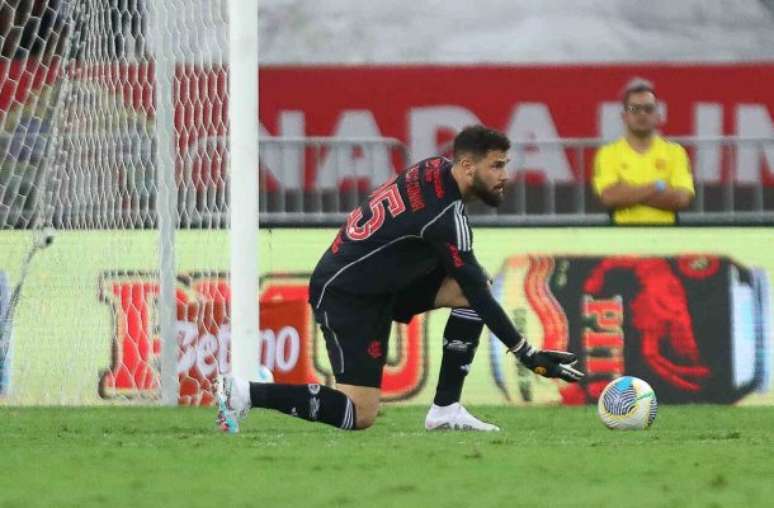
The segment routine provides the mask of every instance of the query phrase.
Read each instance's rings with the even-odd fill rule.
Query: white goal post
[[[231,367],[234,374],[245,379],[254,379],[258,371],[258,255],[257,251],[258,225],[258,0],[224,0],[227,4],[228,34],[228,149],[229,206],[230,284]],[[153,30],[158,42],[156,47],[157,159],[159,166],[159,207],[160,297],[159,304],[160,332],[162,339],[161,370],[162,402],[166,405],[177,404],[179,389],[177,375],[177,331],[175,325],[175,267],[174,258],[175,230],[173,218],[176,213],[177,196],[172,190],[174,186],[174,142],[171,135],[174,127],[173,104],[175,65],[174,57],[176,25],[180,17],[178,9],[171,9],[168,3],[156,2],[151,4],[151,17],[154,21]]]
[[[7,295],[0,309],[0,404],[91,404],[118,401],[171,404],[208,404],[212,399],[214,374],[226,368],[247,379],[258,376],[258,0],[44,0],[0,5],[0,295]],[[53,230],[53,243],[40,243]]]
[[[258,373],[259,361],[259,322],[257,298],[258,290],[258,177],[259,145],[258,112],[259,108],[258,83],[259,44],[258,39],[258,0],[229,0],[229,58],[230,64],[229,97],[230,163],[230,200],[231,292],[231,345],[232,369],[235,375],[247,379],[255,379]]]

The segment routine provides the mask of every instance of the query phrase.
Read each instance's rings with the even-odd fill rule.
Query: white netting
[[[227,31],[225,0],[21,0],[2,4],[0,16],[0,316],[6,318],[0,347],[0,373],[10,374],[0,389],[0,398],[19,403],[87,403],[112,398],[155,399],[159,398],[159,331],[157,311],[159,280],[158,186],[159,152],[172,150],[176,187],[172,192],[177,203],[177,308],[182,402],[209,401],[209,382],[217,365],[227,362],[223,343],[228,340],[228,257],[225,227],[227,211],[226,161]],[[160,72],[173,73],[172,117],[156,121],[156,76]],[[172,147],[157,147],[158,129],[173,129]],[[56,230],[54,242],[43,250],[42,235],[50,229]],[[7,295],[22,281],[16,306]]]

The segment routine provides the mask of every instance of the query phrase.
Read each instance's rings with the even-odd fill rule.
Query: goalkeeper
[[[477,199],[494,208],[502,202],[507,175],[509,140],[500,133],[479,125],[463,129],[454,139],[453,162],[440,157],[423,160],[375,190],[367,201],[353,211],[317,264],[310,282],[310,302],[325,339],[327,350],[337,383],[336,389],[313,384],[303,385],[252,383],[226,375],[218,379],[218,419],[222,430],[237,431],[238,421],[252,407],[270,408],[311,421],[317,421],[344,429],[364,429],[372,426],[379,410],[381,379],[392,321],[408,322],[413,315],[443,307],[452,308],[443,334],[443,355],[435,398],[424,423],[428,430],[443,429],[492,431],[499,429],[472,416],[459,403],[464,380],[473,360],[483,326],[487,326],[525,366],[540,375],[576,383],[584,375],[573,367],[577,359],[573,353],[536,350],[522,338],[490,291],[486,275],[473,253],[473,236],[463,204]]]

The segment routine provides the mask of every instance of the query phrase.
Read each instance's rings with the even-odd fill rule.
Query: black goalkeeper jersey
[[[324,303],[326,292],[332,289],[354,295],[375,295],[396,293],[441,265],[458,283],[473,309],[477,311],[487,326],[511,349],[518,348],[523,344],[523,340],[490,292],[486,275],[472,252],[473,237],[458,186],[451,173],[452,163],[446,159],[438,157],[421,161],[375,190],[366,202],[352,212],[316,266],[310,282],[310,304],[319,309]]]

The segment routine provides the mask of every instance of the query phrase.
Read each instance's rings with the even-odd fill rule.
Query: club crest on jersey
[[[370,356],[375,359],[379,359],[383,356],[383,352],[381,343],[377,340],[373,340],[370,344],[367,351]]]

